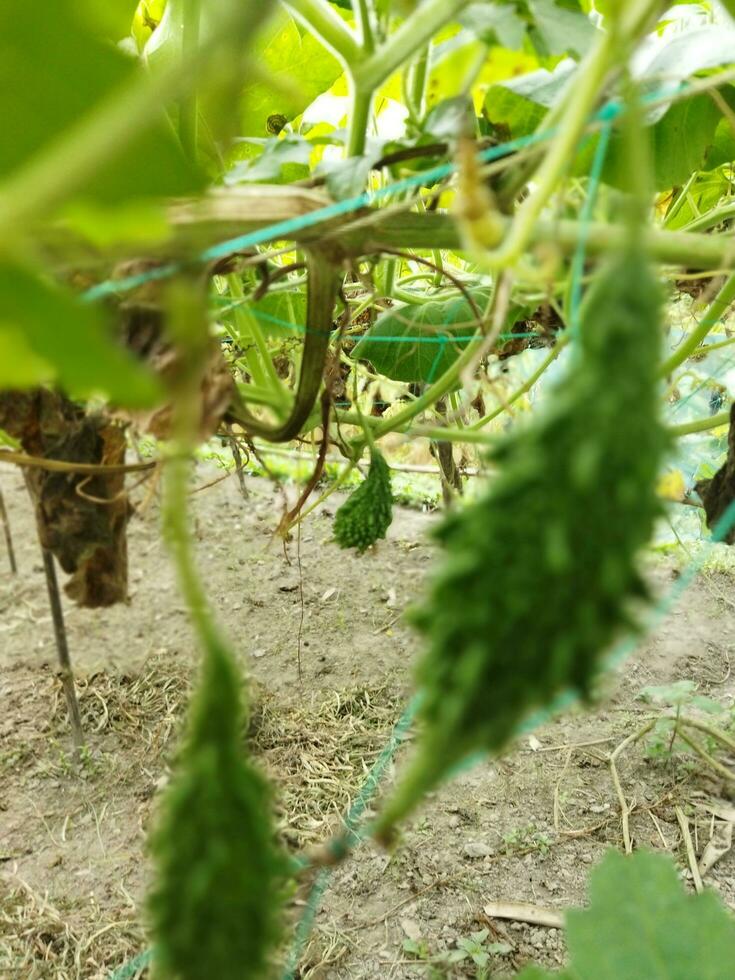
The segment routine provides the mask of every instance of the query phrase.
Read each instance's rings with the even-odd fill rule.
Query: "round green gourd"
[[[333,527],[335,539],[342,548],[356,548],[361,553],[380,539],[385,537],[388,528],[392,521],[392,506],[393,500],[391,487],[390,470],[382,454],[376,449],[372,449],[370,466],[368,476],[352,493],[336,512]]]
[[[600,272],[581,310],[582,327],[573,364],[529,425],[513,432],[492,455],[500,471],[477,501],[447,517],[437,532],[446,557],[422,606],[413,613],[413,621],[430,645],[418,668],[423,729],[413,763],[377,823],[383,837],[421,798],[474,750],[501,750],[530,709],[547,704],[565,687],[587,695],[598,672],[602,655],[621,628],[632,626],[628,600],[647,595],[636,567],[636,555],[650,537],[659,508],[654,485],[667,441],[660,422],[656,372],[659,359],[659,290],[642,252],[632,245]]]
[[[157,967],[161,976],[187,980],[240,980],[245,976],[256,978],[267,974],[267,961],[279,939],[286,859],[276,847],[270,819],[270,800],[265,780],[243,755],[240,679],[228,651],[214,637],[205,658],[202,682],[192,705],[190,728],[177,771],[163,801],[161,816],[151,844],[158,877],[150,901]]]

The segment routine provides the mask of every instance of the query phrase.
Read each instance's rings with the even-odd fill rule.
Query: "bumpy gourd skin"
[[[286,859],[276,848],[269,815],[270,801],[265,780],[243,756],[240,680],[228,652],[214,639],[206,655],[203,677],[192,708],[190,730],[151,845],[158,877],[150,902],[158,976],[189,980],[240,980],[245,976],[257,978],[267,974],[267,959],[278,942]]]
[[[371,453],[371,462],[368,475],[363,482],[348,498],[336,512],[333,528],[335,539],[342,548],[356,548],[361,553],[385,535],[392,521],[392,493],[389,467],[381,453],[374,448]]]
[[[654,485],[667,441],[660,422],[656,370],[659,359],[659,291],[642,253],[633,246],[601,271],[581,310],[582,327],[573,364],[529,425],[512,433],[492,455],[500,470],[480,499],[446,518],[436,535],[445,550],[445,559],[422,605],[412,617],[430,645],[418,668],[423,728],[415,759],[378,822],[378,831],[388,837],[391,827],[458,763],[475,750],[499,750],[509,741],[528,709],[547,704],[564,687],[587,695],[598,671],[602,655],[620,629],[631,625],[629,599],[647,595],[636,567],[636,554],[650,537],[659,508]]]

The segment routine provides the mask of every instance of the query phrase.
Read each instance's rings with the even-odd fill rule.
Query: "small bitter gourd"
[[[361,553],[380,539],[385,537],[388,528],[392,521],[392,505],[393,501],[389,466],[380,452],[373,448],[371,452],[371,462],[367,477],[352,493],[336,512],[333,527],[335,539],[342,548],[356,548]]]
[[[285,857],[276,845],[269,815],[270,801],[265,779],[243,755],[240,680],[229,652],[214,637],[206,653],[202,681],[192,705],[190,727],[176,773],[162,803],[162,813],[151,843],[158,876],[150,900],[157,966],[161,976],[187,980],[240,980],[245,976],[256,978],[267,974],[267,960],[279,938],[287,866]]]
[[[555,387],[538,417],[506,438],[492,455],[500,471],[478,501],[447,517],[437,533],[446,555],[425,602],[412,617],[430,645],[418,668],[423,730],[413,762],[378,821],[377,832],[384,837],[423,795],[476,750],[499,750],[509,741],[528,709],[549,703],[562,688],[588,694],[600,666],[601,656],[620,628],[632,625],[628,600],[647,594],[636,567],[636,555],[650,537],[659,508],[654,485],[667,440],[660,421],[656,371],[659,358],[659,290],[641,249],[632,243],[601,272],[582,305],[580,334],[571,370]]]

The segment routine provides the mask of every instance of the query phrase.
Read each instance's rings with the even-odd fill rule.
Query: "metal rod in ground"
[[[13,575],[17,574],[17,566],[11,532],[8,516],[2,492],[0,489],[0,520],[3,525],[4,533],[11,572]]]
[[[57,577],[52,553],[42,545],[43,560],[54,630],[57,652],[61,670],[61,678],[69,713],[74,751],[77,761],[81,760],[84,743],[80,712],[77,698],[74,677],[70,659],[62,607]]]
[[[234,459],[241,494],[245,500],[249,500],[249,493],[245,482],[243,469],[244,465],[241,451],[236,438],[230,425],[227,428],[229,445]]]

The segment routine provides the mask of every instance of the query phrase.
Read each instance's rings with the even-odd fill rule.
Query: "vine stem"
[[[668,430],[671,435],[676,438],[704,431],[724,425],[729,422],[730,415],[729,411],[715,415],[674,426],[670,426]]]
[[[179,375],[172,383],[173,426],[171,452],[165,474],[162,520],[165,537],[176,568],[179,585],[196,635],[205,652],[229,650],[211,611],[198,573],[189,530],[189,504],[188,483],[201,410],[201,370],[206,361],[205,353],[207,340],[206,315],[203,297],[192,284],[176,282],[170,292],[170,313],[169,326],[183,354]]]
[[[363,51],[354,34],[326,0],[286,0],[286,4],[310,30],[321,38],[324,43],[334,52],[347,67],[356,64],[363,56]]]
[[[268,349],[264,334],[256,318],[244,303],[245,297],[241,279],[234,273],[227,276],[228,286],[231,294],[238,303],[233,312],[234,317],[240,328],[252,338],[256,348],[256,358],[251,358],[246,354],[246,361],[253,374],[257,384],[270,392],[281,410],[287,409],[289,397],[277,373]],[[259,358],[263,365],[253,364]]]
[[[371,20],[370,10],[368,4],[368,0],[357,0],[355,8],[355,14],[360,30],[360,38],[362,50],[365,55],[371,55],[375,49],[375,43]]]
[[[712,329],[719,323],[729,307],[735,300],[735,273],[731,273],[727,278],[697,326],[679,347],[661,366],[659,375],[664,376],[669,374],[692,355]]]
[[[347,157],[355,157],[360,156],[365,152],[367,133],[369,125],[373,96],[373,89],[362,89],[353,78],[351,82],[352,94],[352,104],[350,116],[350,125],[347,149]]]
[[[410,16],[406,18],[398,29],[386,42],[365,58],[364,53],[353,67],[353,74],[356,82],[363,91],[374,91],[405,63],[409,60],[414,53],[424,47],[443,26],[451,21],[463,8],[469,4],[470,0],[424,0]]]

